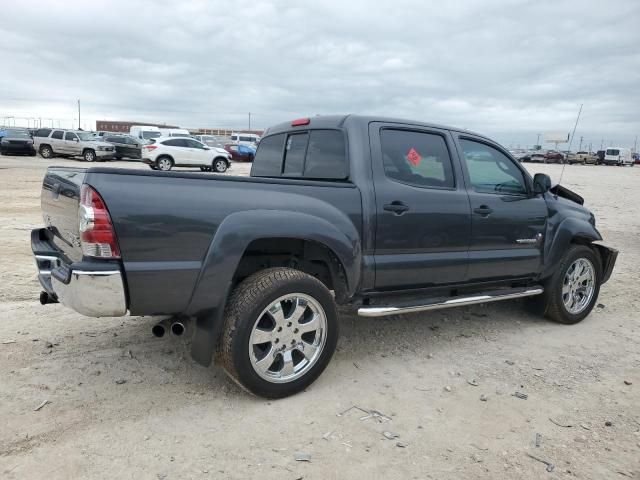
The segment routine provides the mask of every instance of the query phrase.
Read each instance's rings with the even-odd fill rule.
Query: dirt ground
[[[640,167],[567,166],[562,183],[584,196],[607,243],[621,250],[613,277],[601,290],[598,308],[578,326],[557,325],[524,312],[519,301],[379,319],[365,319],[343,313],[338,350],[324,375],[304,393],[277,402],[251,397],[233,384],[218,367],[204,368],[191,361],[186,339],[151,336],[152,318],[87,319],[59,305],[39,305],[39,287],[29,245],[29,230],[42,225],[39,200],[41,182],[48,162],[41,158],[0,157],[0,477],[8,479],[116,478],[121,479],[227,478],[330,479],[358,478],[411,479],[528,479],[551,478],[610,479],[640,478],[640,215],[636,201],[640,192]],[[532,171],[543,171],[558,179],[560,165],[526,165]],[[549,474],[544,464],[527,455],[554,463],[555,469]],[[140,164],[112,161],[111,165],[143,168]],[[310,454],[310,462],[295,461],[298,453]],[[57,164],[80,165],[74,160],[53,160]],[[233,172],[246,174],[247,166],[240,164]],[[526,400],[513,395],[515,391],[528,394]],[[369,415],[354,406],[385,415]]]

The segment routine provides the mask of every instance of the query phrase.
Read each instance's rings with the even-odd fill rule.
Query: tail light
[[[146,150],[151,151],[159,147],[156,146],[158,145],[145,145],[144,147]]]
[[[102,258],[120,258],[120,253],[114,228],[108,211],[102,198],[93,188],[88,185],[84,184],[81,188],[79,212],[79,226],[81,245],[83,255]]]

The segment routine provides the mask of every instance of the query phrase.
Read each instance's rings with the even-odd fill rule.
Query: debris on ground
[[[402,448],[406,448],[407,446],[407,444],[402,442],[397,442],[396,445],[397,447]]]
[[[565,420],[566,421],[560,420],[555,420],[554,418],[550,417],[549,416],[549,420],[556,425],[562,427],[568,428],[573,427],[573,424]]]
[[[613,423],[610,421],[605,421],[605,426],[609,427],[613,426]]]
[[[527,400],[529,395],[524,393],[517,391],[511,395],[513,396],[520,399]]]
[[[580,425],[582,428],[586,430],[590,430],[591,428],[587,424],[583,423],[580,424]]]
[[[483,458],[480,456],[476,454],[472,454],[471,457],[473,461],[477,463],[481,463],[483,462]]]
[[[42,403],[37,406],[34,410],[36,412],[40,410],[46,405],[51,402],[48,400],[44,400]]]
[[[535,456],[527,452],[525,452],[527,456],[528,456],[533,459],[546,465],[546,471],[548,472],[552,472],[555,468],[554,464],[550,462]]]
[[[542,435],[540,433],[536,433],[535,436],[535,447],[540,447],[542,439]]]
[[[452,387],[448,385],[444,387],[444,390],[448,392],[451,392],[452,391]]]
[[[505,363],[511,366],[515,365],[515,362],[511,360],[505,360]]]
[[[605,307],[605,305],[601,303],[598,303],[597,306],[597,308],[602,309],[606,308]]]
[[[486,402],[488,399],[487,395],[483,394],[481,394],[480,397],[480,401]]]
[[[383,431],[382,434],[384,437],[390,440],[392,440],[400,437],[400,435],[389,431]]]
[[[470,379],[472,380],[467,380],[467,383],[470,385],[474,386],[478,386],[480,384],[474,379]]]
[[[54,345],[50,342],[46,342],[45,344],[45,348],[52,349]]]
[[[334,431],[333,430],[326,433],[322,436],[323,439],[328,441],[331,436],[332,435]]]
[[[628,380],[624,380],[624,384],[629,386],[632,385],[632,381]]]
[[[3,341],[2,344],[12,344],[17,342],[14,340],[6,340],[8,341]]]
[[[352,405],[352,406],[343,411],[336,414],[339,417],[341,417],[350,411],[354,409],[361,410],[359,411],[363,412],[367,414],[370,414],[370,411],[360,407],[356,405]]]
[[[126,383],[128,381],[125,379],[118,379],[114,382],[119,385]]]
[[[295,451],[294,456],[295,461],[308,462],[312,461],[311,460],[311,454],[304,452],[296,452]]]

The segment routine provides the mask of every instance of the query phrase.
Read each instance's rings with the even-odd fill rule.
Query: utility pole
[[[249,112],[248,115],[248,131],[251,132],[251,112]]]
[[[636,135],[634,142],[634,150],[633,148],[634,153],[637,153],[637,146],[638,136]]]
[[[605,140],[601,139],[601,143],[600,150],[603,150],[603,147],[604,141]]]
[[[540,138],[541,134],[539,132],[537,135],[537,140],[536,145],[540,145]]]
[[[80,101],[79,98],[77,102],[78,104],[78,130],[82,129],[81,128],[81,124],[80,109]]]
[[[579,147],[578,151],[579,151],[583,150],[581,148],[583,140],[583,136],[581,136],[580,139]]]

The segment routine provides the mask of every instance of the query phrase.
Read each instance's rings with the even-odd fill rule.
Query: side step
[[[358,315],[365,317],[378,317],[401,314],[427,311],[447,308],[506,300],[538,295],[543,293],[544,289],[540,286],[535,286],[531,287],[511,289],[485,293],[471,296],[457,297],[446,299],[440,298],[428,303],[424,303],[419,305],[382,305],[362,307],[358,309]]]

